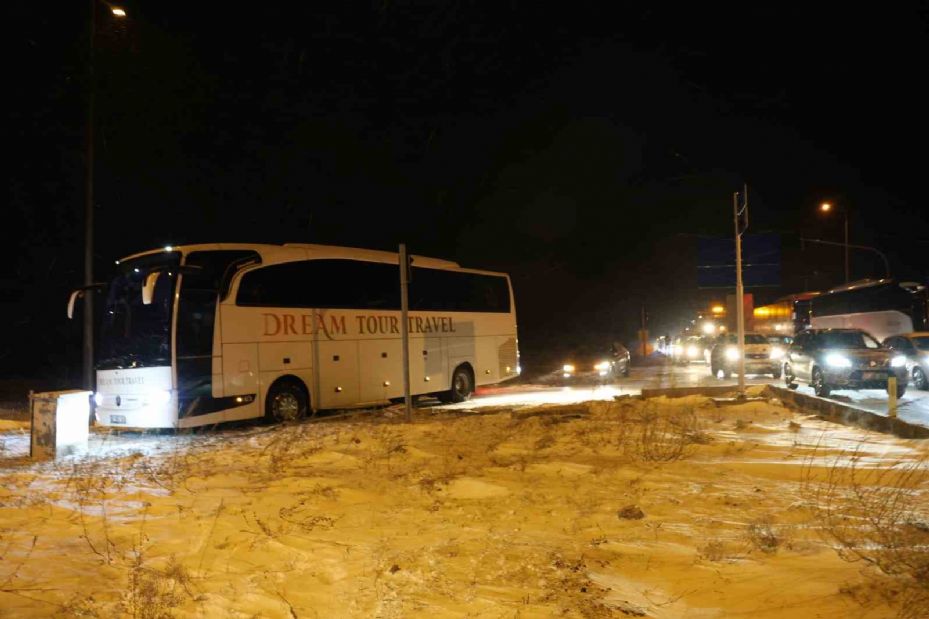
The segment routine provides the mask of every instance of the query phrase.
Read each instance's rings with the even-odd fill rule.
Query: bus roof
[[[271,244],[237,243],[212,243],[169,246],[137,253],[119,259],[117,263],[161,252],[176,251],[187,253],[195,251],[238,250],[253,250],[261,255],[262,263],[266,265],[308,259],[334,258],[353,259],[375,262],[397,263],[399,253],[379,250],[314,244],[288,243],[279,245]],[[493,272],[462,268],[457,262],[417,255],[411,255],[414,266],[433,268],[460,269],[474,272],[493,273]]]

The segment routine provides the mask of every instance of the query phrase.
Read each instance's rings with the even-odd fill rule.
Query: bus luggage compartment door
[[[355,405],[360,401],[359,386],[358,345],[357,341],[318,341],[318,361],[319,393],[311,396],[315,396],[320,408],[336,408]]]

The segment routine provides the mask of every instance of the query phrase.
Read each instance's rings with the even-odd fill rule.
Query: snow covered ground
[[[801,416],[771,401],[719,407],[705,397],[614,401],[604,393],[594,403],[572,396],[559,404],[499,404],[469,411],[421,408],[409,424],[395,408],[289,426],[236,428],[202,434],[94,436],[89,455],[36,464],[24,459],[24,422],[6,421],[0,430],[0,615],[22,617],[68,616],[105,617],[593,617],[886,617],[898,610],[877,589],[869,571],[840,559],[813,520],[803,478],[817,478],[838,456],[856,448],[855,459],[877,469],[924,457],[929,446]]]

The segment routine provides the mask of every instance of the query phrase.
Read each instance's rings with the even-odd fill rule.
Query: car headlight
[[[691,345],[687,349],[687,355],[692,358],[697,356],[698,354],[698,350],[696,346]]]
[[[147,400],[149,404],[163,405],[169,402],[171,398],[171,392],[168,390],[156,390],[149,393]]]
[[[891,366],[896,368],[897,367],[904,367],[906,363],[906,357],[902,355],[895,355],[891,360]]]
[[[565,374],[569,374],[574,372],[575,370],[575,366],[571,364],[564,364],[563,367],[563,371]]]
[[[770,355],[769,355],[771,359],[780,359],[784,357],[785,351],[780,347],[774,346],[770,351]]]
[[[601,361],[594,366],[594,369],[601,372],[609,371],[611,365],[609,361]]]
[[[734,361],[739,359],[739,350],[735,347],[730,347],[725,350],[725,356],[727,360]]]
[[[845,368],[851,367],[851,362],[849,358],[841,354],[836,353],[832,353],[827,355],[825,360],[827,365],[832,367]]]

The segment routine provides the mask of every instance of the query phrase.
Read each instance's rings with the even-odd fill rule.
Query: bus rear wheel
[[[463,402],[469,400],[474,391],[474,381],[468,368],[464,366],[459,366],[454,371],[451,382],[451,389],[438,395],[439,400],[445,403],[454,403]]]
[[[280,380],[273,384],[267,395],[265,416],[268,422],[281,423],[300,421],[307,416],[309,405],[309,398],[303,386],[294,380]]]

